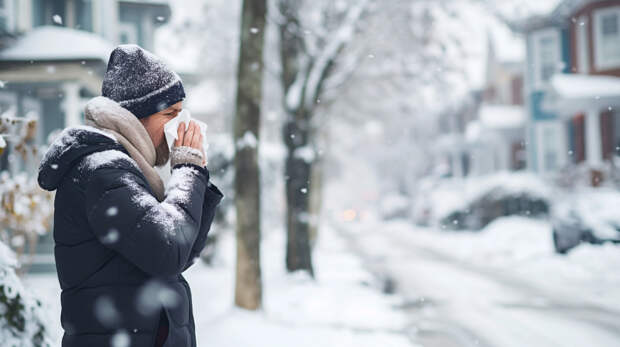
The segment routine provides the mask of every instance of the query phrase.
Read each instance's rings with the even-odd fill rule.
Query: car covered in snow
[[[552,233],[554,246],[557,253],[563,254],[583,242],[598,244],[606,242],[620,243],[620,214],[618,210],[620,203],[620,192],[614,189],[598,188],[571,194],[556,202],[552,208],[551,213]]]
[[[533,174],[522,172],[515,173],[501,172],[489,175],[472,177],[464,179],[441,179],[422,183],[416,197],[413,214],[413,220],[416,225],[435,227],[447,230],[481,230],[497,218],[516,215],[520,215],[528,217],[547,217],[549,209],[551,193],[548,186]]]

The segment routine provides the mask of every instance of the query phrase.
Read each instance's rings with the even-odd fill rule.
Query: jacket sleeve
[[[191,163],[174,168],[167,186],[164,199],[161,203],[153,196],[144,177],[135,170],[121,167],[101,167],[93,170],[85,189],[86,214],[89,224],[95,235],[104,245],[116,251],[145,272],[154,276],[160,275],[167,276],[181,273],[187,263],[194,244],[198,236],[208,179],[205,169]]]
[[[206,245],[209,232],[216,212],[216,208],[224,196],[217,186],[210,181],[208,181],[202,209],[202,217],[198,236],[194,244],[187,262],[182,271],[184,271],[192,265],[193,265]],[[208,169],[205,167],[207,174],[207,179],[209,179]]]

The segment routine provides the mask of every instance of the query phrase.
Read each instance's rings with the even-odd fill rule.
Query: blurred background
[[[86,101],[99,95],[110,52],[119,44],[135,43],[159,56],[182,78],[187,97],[182,106],[208,125],[209,167],[212,182],[225,194],[201,262],[184,273],[192,286],[199,346],[616,346],[620,345],[620,191],[620,0],[256,0],[263,12],[247,12],[242,0],[0,0],[0,339],[3,345],[60,345],[60,290],[55,271],[53,229],[54,195],[37,187],[38,162],[61,129],[82,124]],[[242,94],[252,90],[255,113],[244,113]],[[240,241],[256,250],[246,260],[236,253]],[[256,222],[251,228],[236,223],[241,214]],[[243,273],[235,264],[252,263],[251,274]],[[239,300],[239,293],[250,292],[250,301]],[[127,339],[118,339],[116,347],[128,346]]]

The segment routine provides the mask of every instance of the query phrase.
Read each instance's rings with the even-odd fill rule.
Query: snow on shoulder
[[[61,131],[57,136],[53,138],[49,147],[42,159],[42,163],[48,163],[61,155],[69,149],[73,144],[77,143],[78,137],[78,133],[82,131],[89,131],[103,135],[117,142],[117,140],[113,135],[109,133],[88,125],[79,125],[77,126],[68,127]]]
[[[119,150],[112,149],[103,151],[95,152],[87,156],[81,163],[79,168],[80,170],[85,169],[94,170],[100,167],[111,164],[118,160],[123,160],[127,161],[132,164],[135,168],[139,169],[137,162],[125,153]]]

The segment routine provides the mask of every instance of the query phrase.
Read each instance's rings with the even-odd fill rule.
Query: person
[[[58,135],[45,153],[39,166],[38,183],[43,189],[55,191],[53,232],[55,261],[61,290],[62,347],[135,346],[196,346],[191,290],[182,273],[194,263],[204,247],[217,207],[224,196],[218,187],[211,182],[199,126],[192,120],[186,130],[183,121],[178,128],[178,138],[170,150],[163,132],[164,125],[181,111],[185,94],[180,77],[152,53],[137,45],[127,44],[118,46],[111,52],[102,86],[102,95],[89,99],[84,108],[85,124],[66,128]],[[155,168],[163,166],[170,161],[170,177],[165,185]]]

